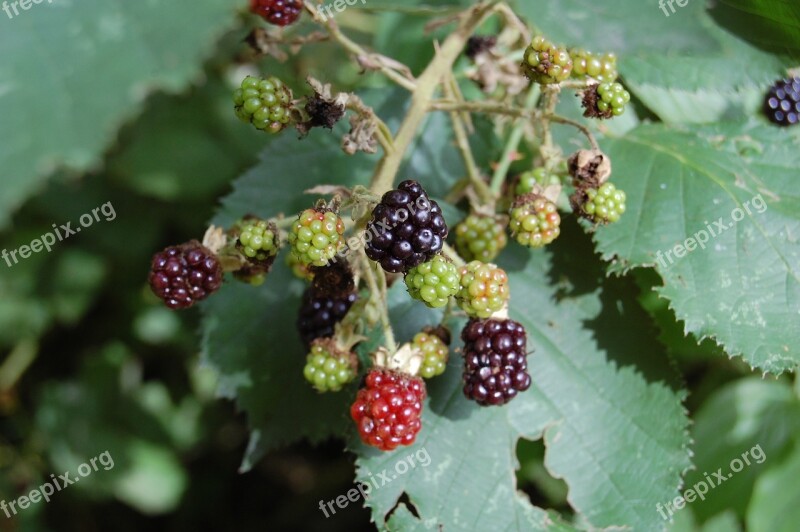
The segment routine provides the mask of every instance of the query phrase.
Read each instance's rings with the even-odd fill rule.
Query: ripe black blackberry
[[[448,229],[440,207],[436,202],[430,199],[420,184],[413,180],[405,180],[395,189],[384,194],[381,201],[373,210],[372,217],[366,228],[367,235],[366,254],[372,260],[380,263],[384,270],[391,273],[405,272],[431,258],[441,250],[448,233]]]
[[[340,297],[333,297],[327,296],[315,297],[311,288],[304,293],[297,321],[297,328],[301,338],[308,348],[314,340],[320,338],[329,338],[334,335],[335,327],[345,316],[357,298],[357,294],[353,293]]]
[[[352,273],[347,265],[342,263],[334,263],[327,267],[321,268],[313,268],[314,279],[311,285],[304,294],[298,315],[297,328],[301,338],[308,348],[315,339],[333,337],[336,326],[345,316],[357,299]]]
[[[765,97],[764,106],[764,111],[769,120],[778,125],[783,126],[788,126],[797,124],[800,120],[800,77],[795,77],[789,79],[779,80],[772,86]]]
[[[522,325],[510,319],[478,319],[472,318],[462,331],[463,349],[465,364],[463,376],[465,396],[483,406],[506,404],[520,392],[528,389],[532,381],[527,371],[526,331]]]
[[[220,263],[213,252],[195,240],[181,245],[169,247],[153,256],[149,278],[149,283],[154,293],[165,302],[166,306],[172,309],[181,309],[188,308],[218,290],[222,283],[223,273]]]
[[[286,26],[292,24],[300,17],[302,10],[302,0],[251,0],[251,12],[260,16],[268,22],[275,25],[282,26]]]

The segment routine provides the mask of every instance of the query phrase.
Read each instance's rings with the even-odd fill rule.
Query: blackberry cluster
[[[800,77],[795,77],[789,79],[779,80],[772,86],[765,97],[764,106],[764,111],[769,120],[778,125],[783,126],[788,126],[797,124],[800,120]]]
[[[542,84],[549,84],[558,83],[569,78],[573,68],[573,61],[566,49],[557,47],[543,36],[535,36],[525,51],[522,66],[523,71],[530,80]]]
[[[607,119],[624,114],[626,104],[630,101],[630,93],[619,83],[601,83],[584,90],[582,104],[585,109],[584,116],[591,118],[602,118]]]
[[[504,249],[507,243],[507,239],[504,226],[497,218],[473,213],[455,227],[455,243],[458,253],[467,260],[478,260],[484,262],[490,262]]]
[[[431,308],[437,308],[446,305],[450,297],[455,295],[460,290],[460,277],[456,266],[440,255],[436,255],[430,260],[410,269],[405,276],[405,281],[408,291],[412,298],[422,301]]]
[[[392,273],[407,272],[412,268],[428,260],[441,250],[448,233],[448,229],[440,207],[436,202],[430,199],[420,184],[413,180],[406,180],[399,185],[397,189],[386,192],[372,213],[372,217],[366,228],[368,241],[365,248],[367,256],[380,264],[385,271]]]
[[[251,12],[261,17],[271,24],[279,26],[286,26],[296,22],[302,12],[303,5],[301,0],[251,0],[250,6]]]
[[[537,186],[544,188],[553,185],[560,185],[561,181],[558,175],[548,172],[546,168],[542,167],[537,167],[520,175],[515,190],[515,194],[519,196],[532,193]]]
[[[473,261],[460,268],[461,282],[461,289],[456,297],[460,308],[465,311],[468,316],[472,317],[487,318],[504,307],[509,300],[510,294],[507,275],[505,271],[493,264],[486,264],[479,261]]]
[[[357,367],[357,359],[353,353],[340,351],[336,346],[334,341],[326,339],[316,339],[312,344],[306,360],[306,364],[304,368],[304,377],[318,392],[340,391],[344,385],[350,382],[355,378]]]
[[[324,209],[311,208],[300,213],[296,222],[292,225],[288,240],[297,259],[301,264],[324,267],[333,259],[344,241],[343,234],[345,229],[343,220],[334,212]]]
[[[573,61],[572,77],[579,79],[589,77],[593,78],[601,82],[613,82],[618,78],[617,61],[616,55],[612,53],[601,54],[594,54],[583,49],[572,49],[569,53]]]
[[[445,370],[449,354],[449,349],[445,342],[436,334],[425,332],[420,332],[414,336],[412,343],[412,347],[420,350],[423,357],[420,374],[424,378],[429,379],[442,374]]]
[[[223,270],[214,253],[194,240],[179,246],[169,247],[153,256],[149,278],[149,283],[153,292],[164,301],[167,307],[171,309],[182,309],[191,307],[197,302],[204,299],[220,288],[223,278]]]
[[[252,219],[243,221],[240,225],[240,231],[237,240],[237,247],[248,259],[259,262],[269,261],[276,256],[279,250],[280,242],[278,232],[275,226],[264,220]]]
[[[471,319],[462,331],[462,339],[465,343],[463,352],[465,363],[463,376],[464,386],[463,391],[466,397],[483,406],[506,404],[519,393],[530,388],[531,378],[527,371],[527,359],[526,332],[522,325],[510,319],[491,319],[485,320]]]
[[[511,209],[509,227],[512,234],[521,245],[533,248],[541,247],[554,241],[560,235],[560,216],[554,203],[543,196],[532,194],[518,197]]]
[[[599,189],[590,188],[586,190],[586,200],[583,204],[582,208],[584,213],[594,222],[604,224],[618,221],[626,208],[625,202],[626,198],[624,191],[617,189],[611,182],[607,182],[601,185]]]
[[[240,88],[236,89],[233,97],[236,115],[244,122],[248,122],[258,129],[270,133],[278,133],[292,121],[290,104],[292,100],[292,94],[289,88],[284,85],[282,81],[275,77],[270,77],[265,79],[248,76],[242,81]]]
[[[357,425],[360,436],[364,443],[378,448],[384,451],[391,451],[402,445],[412,445],[421,427],[422,404],[426,394],[425,382],[420,378],[385,369],[373,369],[366,376],[363,387],[358,391],[356,399],[350,410],[351,417]]]
[[[347,266],[338,264],[325,268],[317,268],[312,270],[314,277],[312,284],[304,293],[298,315],[297,328],[301,338],[306,346],[310,346],[314,340],[321,338],[329,338],[334,335],[336,326],[346,315],[358,298],[351,272]]]

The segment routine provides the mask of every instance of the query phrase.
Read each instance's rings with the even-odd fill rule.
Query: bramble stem
[[[465,125],[461,115],[458,111],[451,111],[450,115],[453,126],[456,143],[462,155],[468,176],[480,200],[481,204],[490,206],[494,204],[494,197],[486,182],[483,180],[474,158],[467,134]],[[458,99],[455,90],[451,85],[456,82],[451,75],[449,79],[444,82],[444,92],[447,97],[451,99]]]
[[[333,18],[327,18],[327,20],[320,15],[315,5],[308,1],[304,3],[306,9],[311,15],[315,21],[325,26],[333,39],[339,43],[345,49],[357,57],[383,57],[378,54],[370,53],[358,44],[353,41],[343,33]],[[409,79],[390,68],[382,61],[376,61],[378,69],[389,79],[407,90],[412,92],[416,90],[416,85],[413,79]]]
[[[512,162],[512,155],[517,149],[524,133],[525,122],[519,119],[512,129],[500,160],[496,167],[492,178],[490,187],[492,192],[495,196],[499,196],[508,171]],[[534,84],[530,89],[526,98],[522,111],[527,112],[532,111],[540,92],[538,84]]]
[[[392,353],[396,352],[397,346],[388,313],[387,288],[386,278],[382,268],[376,264],[375,266],[378,273],[378,280],[376,280],[375,270],[373,270],[373,264],[362,249],[361,255],[364,275],[367,282],[371,297],[379,309],[381,322],[385,340],[385,347]],[[378,281],[380,279],[380,288]]]
[[[375,194],[381,194],[391,189],[406,152],[414,140],[421,124],[424,119],[437,86],[451,69],[472,33],[490,11],[497,0],[487,0],[470,9],[460,22],[458,28],[446,38],[434,58],[418,78],[416,89],[413,93],[410,107],[395,137],[395,151],[386,155],[379,164],[370,187]]]
[[[570,119],[552,114],[547,117],[553,122],[573,126],[586,136],[593,150],[601,151],[599,145],[595,137],[589,129],[583,125]]]
[[[461,267],[466,265],[466,261],[459,255],[455,249],[445,242],[443,245],[443,252],[457,267]]]

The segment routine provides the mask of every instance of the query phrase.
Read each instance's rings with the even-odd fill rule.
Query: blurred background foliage
[[[327,520],[317,509],[319,499],[330,500],[353,487],[353,458],[338,439],[317,445],[299,444],[267,454],[248,474],[237,473],[249,439],[246,420],[229,401],[217,401],[215,374],[198,363],[198,312],[173,313],[162,308],[148,290],[145,277],[152,252],[170,244],[199,237],[235,178],[252,165],[269,139],[238,123],[231,110],[230,89],[251,58],[243,42],[252,21],[216,1],[208,16],[229,15],[202,35],[208,40],[202,67],[177,81],[162,82],[132,110],[122,114],[122,128],[101,141],[106,149],[93,165],[83,156],[78,163],[40,174],[36,193],[4,202],[7,225],[0,235],[3,248],[12,249],[110,200],[118,218],[99,224],[13,267],[0,266],[0,500],[10,500],[108,449],[116,462],[113,470],[96,472],[84,482],[9,519],[0,514],[0,531],[192,530],[369,530],[369,512],[356,503]],[[781,488],[800,472],[800,388],[792,376],[763,379],[739,359],[730,359],[711,341],[686,337],[666,302],[651,290],[661,282],[652,270],[636,270],[633,282],[621,283],[619,290],[640,301],[685,380],[698,470],[688,475],[687,485],[759,442],[769,459],[679,515],[673,530],[733,531],[745,524],[768,531],[779,509],[786,521],[799,523],[797,495]],[[431,56],[430,35],[422,37],[430,13],[448,14],[450,1],[403,14],[382,12],[383,1],[373,0],[370,10],[353,9],[339,20],[355,37],[419,70]],[[333,47],[317,44],[305,47],[288,63],[265,57],[258,66],[285,79],[301,80],[308,74],[332,83],[340,90],[385,86],[379,75],[362,74]],[[566,485],[543,468],[544,443],[520,440],[518,482],[536,506],[569,514]],[[43,5],[13,23],[16,32],[47,20]],[[10,21],[0,21],[0,51],[21,45],[6,30]],[[719,20],[742,21],[730,12],[743,9],[741,1],[721,4]],[[3,179],[25,179],[20,167],[1,169]],[[653,3],[647,16],[650,25],[666,21]],[[556,2],[542,8],[541,18],[557,17]],[[193,3],[176,2],[189,13],[182,24],[192,24]],[[5,146],[14,146],[12,129],[1,129]],[[751,38],[751,33],[731,22],[731,29]],[[311,25],[303,23],[293,31],[308,34]],[[698,44],[686,29],[688,46]],[[768,11],[758,22],[769,26]],[[569,6],[590,9],[577,0]],[[571,38],[555,30],[555,39]],[[57,100],[67,95],[49,92]]]

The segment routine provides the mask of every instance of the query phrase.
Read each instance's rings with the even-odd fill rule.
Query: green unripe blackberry
[[[413,298],[421,301],[431,308],[443,307],[450,297],[456,295],[460,288],[460,277],[456,266],[440,255],[436,255],[428,261],[418,265],[409,270],[405,277],[405,282],[409,293]]]
[[[343,244],[344,222],[337,214],[331,211],[311,208],[300,213],[297,220],[292,226],[288,238],[293,252],[300,263],[305,265],[326,266],[336,254],[339,248]]]
[[[449,348],[439,336],[425,332],[420,332],[413,337],[412,344],[412,348],[419,349],[423,357],[419,375],[427,379],[435,377],[444,373],[449,355]]]
[[[543,36],[535,36],[525,51],[522,66],[523,71],[530,80],[542,84],[549,84],[558,83],[569,78],[573,68],[573,62],[566,49],[557,47]]]
[[[606,223],[618,221],[625,210],[626,195],[623,190],[618,190],[612,183],[606,182],[598,189],[590,188],[586,190],[586,200],[582,207],[585,214],[596,223]]]
[[[350,382],[355,378],[357,369],[357,359],[353,353],[341,351],[332,339],[317,339],[312,344],[306,359],[306,364],[303,371],[305,379],[319,392],[340,391],[344,385]]]
[[[292,122],[291,111],[292,92],[277,77],[261,78],[247,76],[242,82],[240,88],[236,89],[233,96],[236,114],[242,121],[252,123],[254,127],[265,132],[274,133],[279,132]]]
[[[510,294],[507,275],[504,270],[493,264],[487,264],[477,261],[473,261],[460,268],[461,282],[461,289],[456,297],[460,308],[471,317],[487,318],[504,307],[509,300]]]
[[[569,53],[573,61],[572,77],[582,79],[589,77],[593,78],[601,82],[613,82],[618,78],[617,59],[616,55],[612,53],[600,54],[594,54],[583,49],[572,49]]]
[[[237,241],[237,248],[250,260],[260,262],[266,261],[272,259],[277,255],[280,245],[280,241],[278,232],[275,226],[264,220],[251,219],[242,221],[240,228],[240,232]]]
[[[560,216],[554,203],[543,196],[531,194],[518,197],[511,209],[509,227],[517,242],[526,247],[537,248],[548,244],[555,240],[560,234]]]
[[[543,188],[553,185],[557,185],[561,184],[561,180],[557,175],[549,173],[544,167],[537,167],[520,175],[518,182],[515,188],[515,195],[519,196],[531,193],[537,185]]]
[[[455,243],[458,254],[468,260],[478,260],[484,262],[490,262],[506,247],[507,241],[504,224],[494,217],[472,213],[455,227]]]

